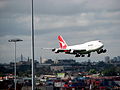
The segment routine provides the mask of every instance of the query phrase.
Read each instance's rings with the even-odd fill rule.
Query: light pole
[[[12,40],[8,40],[8,42],[14,42],[15,44],[15,54],[14,67],[14,79],[15,87],[14,85],[15,89],[13,90],[16,90],[16,42],[22,41],[24,40],[18,39],[10,39]]]
[[[31,21],[32,27],[31,26],[32,32],[31,30],[32,34],[32,37],[31,35],[32,43],[31,41],[32,45],[31,49],[32,51],[32,90],[35,90],[35,75],[34,71],[35,73],[34,66],[34,10],[33,12],[34,8],[34,5],[33,0],[32,1],[32,12],[31,10],[32,18],[31,16],[32,20],[32,23]]]

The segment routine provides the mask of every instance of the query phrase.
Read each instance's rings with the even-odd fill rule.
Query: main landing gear
[[[86,57],[84,56],[86,55],[82,54],[77,53],[75,57]],[[89,53],[87,57],[90,57],[91,54]]]
[[[87,57],[90,57],[91,54],[89,53]]]
[[[80,57],[81,55],[77,53],[75,57]]]

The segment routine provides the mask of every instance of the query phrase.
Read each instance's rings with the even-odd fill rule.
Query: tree
[[[89,72],[91,74],[96,74],[96,70],[94,69],[90,69]]]
[[[116,68],[114,66],[113,68],[106,69],[101,73],[105,76],[116,76],[117,75]]]

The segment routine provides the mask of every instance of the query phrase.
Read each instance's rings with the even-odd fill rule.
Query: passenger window
[[[87,45],[89,46],[93,46],[93,44],[89,44],[91,45]]]

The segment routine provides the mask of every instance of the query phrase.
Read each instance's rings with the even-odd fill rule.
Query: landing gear
[[[81,55],[81,57],[85,57],[85,55]]]
[[[76,54],[75,58],[76,57],[81,57],[79,56],[84,57],[86,56],[84,55]]]
[[[99,54],[101,54],[103,49],[100,50],[96,52]]]
[[[107,50],[105,48],[104,50],[102,49],[96,52],[99,54],[104,53],[106,53]]]
[[[106,53],[107,50],[105,50],[107,49],[103,50],[103,53]]]
[[[76,54],[75,58],[76,57],[80,57],[81,55],[80,54]]]
[[[87,57],[90,57],[91,54],[89,53]]]
[[[80,54],[78,53],[74,56],[77,57],[85,57],[85,54]],[[90,57],[91,55],[89,52],[87,57]]]

